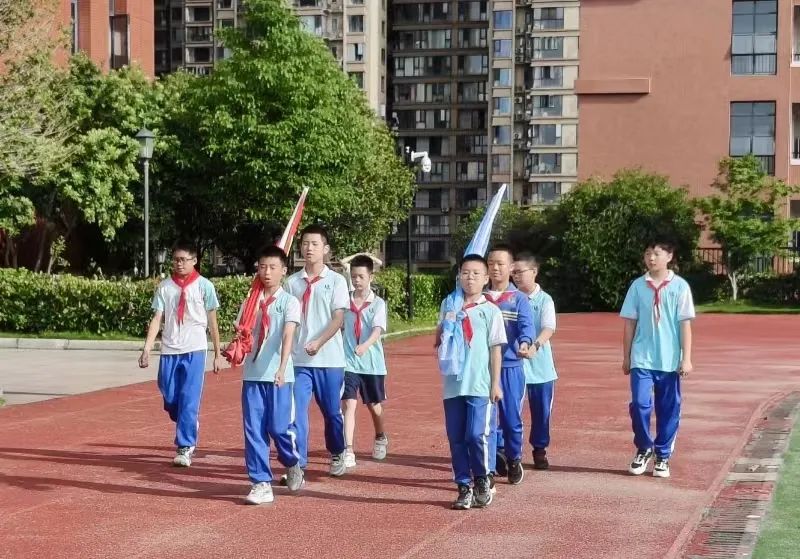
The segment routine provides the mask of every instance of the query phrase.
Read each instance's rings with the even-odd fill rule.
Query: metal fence
[[[779,275],[787,275],[791,274],[800,267],[800,246],[794,245],[775,249],[772,253],[755,256],[749,264],[748,271],[754,273],[773,273]],[[723,258],[723,249],[716,247],[700,247],[695,250],[695,258],[699,261],[709,265],[714,274],[723,275],[727,273]]]

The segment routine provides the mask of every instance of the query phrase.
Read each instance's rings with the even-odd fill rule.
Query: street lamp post
[[[149,160],[152,158],[155,135],[146,128],[143,128],[137,133],[136,138],[140,144],[140,149],[139,156],[143,163],[144,179],[144,215],[145,235],[144,242],[145,246],[144,251],[144,273],[145,277],[149,277],[150,273],[149,262],[149,166]]]

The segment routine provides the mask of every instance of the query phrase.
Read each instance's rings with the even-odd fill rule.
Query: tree
[[[550,237],[546,230],[546,223],[544,219],[544,214],[540,211],[505,202],[501,205],[493,226],[490,241],[490,246],[497,244],[508,244],[516,251],[527,251],[542,253]],[[462,256],[467,245],[471,239],[486,211],[486,207],[478,207],[467,218],[461,221],[452,239],[451,244],[453,253],[457,258]]]
[[[304,219],[323,223],[330,229],[337,251],[346,253],[377,246],[390,230],[391,223],[402,218],[410,205],[413,182],[412,174],[395,155],[394,143],[385,125],[370,110],[361,91],[343,74],[323,42],[304,31],[283,0],[250,0],[243,28],[219,31],[231,57],[219,63],[211,76],[192,79],[178,75],[164,88],[185,87],[177,103],[168,103],[165,113],[164,134],[173,147],[157,153],[154,170],[163,188],[159,202],[169,203],[168,216],[175,223],[177,233],[195,239],[202,250],[218,243],[229,249],[242,230],[267,233],[283,227],[303,186],[310,186]]]
[[[711,233],[711,238],[722,247],[722,258],[731,287],[733,300],[738,298],[739,279],[746,273],[754,258],[761,255],[773,255],[776,249],[787,244],[790,231],[798,227],[798,221],[781,218],[778,214],[778,207],[790,193],[798,192],[798,188],[768,176],[762,170],[759,162],[753,155],[740,158],[724,158],[719,165],[719,175],[713,186],[722,194],[697,200],[697,206],[704,214],[704,225]]]

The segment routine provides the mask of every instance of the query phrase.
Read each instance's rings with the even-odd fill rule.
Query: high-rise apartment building
[[[386,103],[386,46],[387,24],[386,0],[292,0],[286,3],[294,10],[306,30],[324,40],[343,69],[364,91],[370,105],[378,115],[384,116]],[[227,57],[228,52],[213,35],[215,29],[242,25],[246,3],[241,0],[155,0],[155,61],[157,74],[164,74],[183,68],[198,75],[206,75],[212,72],[215,63]]]
[[[71,52],[83,51],[97,64],[105,70],[116,69],[135,63],[149,76],[154,75],[153,54],[153,0],[61,0],[61,11],[64,22],[69,24]]]
[[[578,108],[573,86],[578,75],[579,2],[575,0],[416,1],[394,0],[390,8],[390,106],[402,146],[428,152],[433,162],[430,174],[418,173],[418,189],[411,218],[412,256],[419,268],[447,267],[451,264],[450,236],[463,218],[480,205],[505,182],[509,199],[526,206],[553,203],[577,181],[577,138]],[[388,262],[404,261],[406,251],[405,224],[387,244]]]

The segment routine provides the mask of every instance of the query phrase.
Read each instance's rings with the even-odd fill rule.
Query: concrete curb
[[[0,338],[0,349],[39,350],[88,350],[141,351],[145,340],[127,341],[103,340],[81,340],[38,338]],[[389,341],[395,338],[433,332],[435,327],[417,328],[390,333],[383,336],[385,340]],[[160,349],[160,342],[156,342],[153,351],[157,353]],[[213,352],[213,345],[209,343],[208,350]]]

